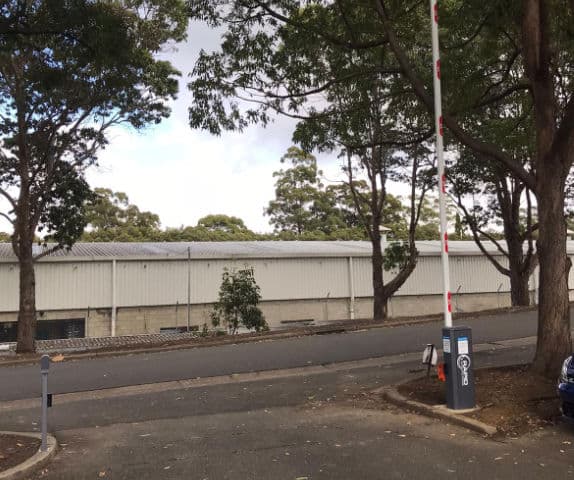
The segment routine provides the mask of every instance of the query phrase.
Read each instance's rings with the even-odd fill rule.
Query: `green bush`
[[[261,299],[260,288],[255,281],[253,268],[246,267],[239,270],[232,270],[224,269],[219,294],[219,299],[211,313],[211,318],[214,328],[224,323],[232,334],[236,333],[237,329],[242,326],[248,329],[257,331],[268,330],[268,326],[262,313],[258,306]]]

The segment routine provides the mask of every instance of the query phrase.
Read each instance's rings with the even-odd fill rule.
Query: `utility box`
[[[447,407],[451,409],[458,410],[471,409],[475,407],[475,392],[473,368],[472,333],[470,327],[460,326],[443,328],[442,332],[443,342],[443,351],[445,366]]]

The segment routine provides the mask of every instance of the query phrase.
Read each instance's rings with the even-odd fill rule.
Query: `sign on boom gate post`
[[[475,407],[475,396],[473,366],[472,351],[472,337],[470,327],[458,326],[457,327],[443,328],[442,332],[443,336],[443,353],[445,365],[445,370],[447,386],[447,407],[454,410],[465,409],[471,409]]]

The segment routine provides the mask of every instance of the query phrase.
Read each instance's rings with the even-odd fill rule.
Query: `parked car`
[[[559,381],[558,390],[561,401],[562,412],[564,416],[574,419],[574,364],[573,357],[569,356],[564,362],[562,368]]]

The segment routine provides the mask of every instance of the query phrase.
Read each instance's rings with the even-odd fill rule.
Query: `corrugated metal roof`
[[[49,261],[83,259],[121,258],[126,259],[155,258],[186,258],[189,250],[192,259],[209,258],[264,258],[287,257],[322,257],[371,256],[371,243],[366,241],[249,241],[247,242],[193,242],[99,243],[76,243],[70,251],[61,250],[51,254],[45,260]],[[449,253],[453,255],[482,255],[474,241],[449,241]],[[440,241],[419,241],[416,245],[421,255],[440,255]],[[13,261],[15,258],[10,243],[0,244],[0,261]],[[494,254],[500,253],[493,244],[488,244],[487,250]],[[574,242],[568,242],[568,251],[574,254]],[[40,252],[42,247],[36,246],[36,251]]]

